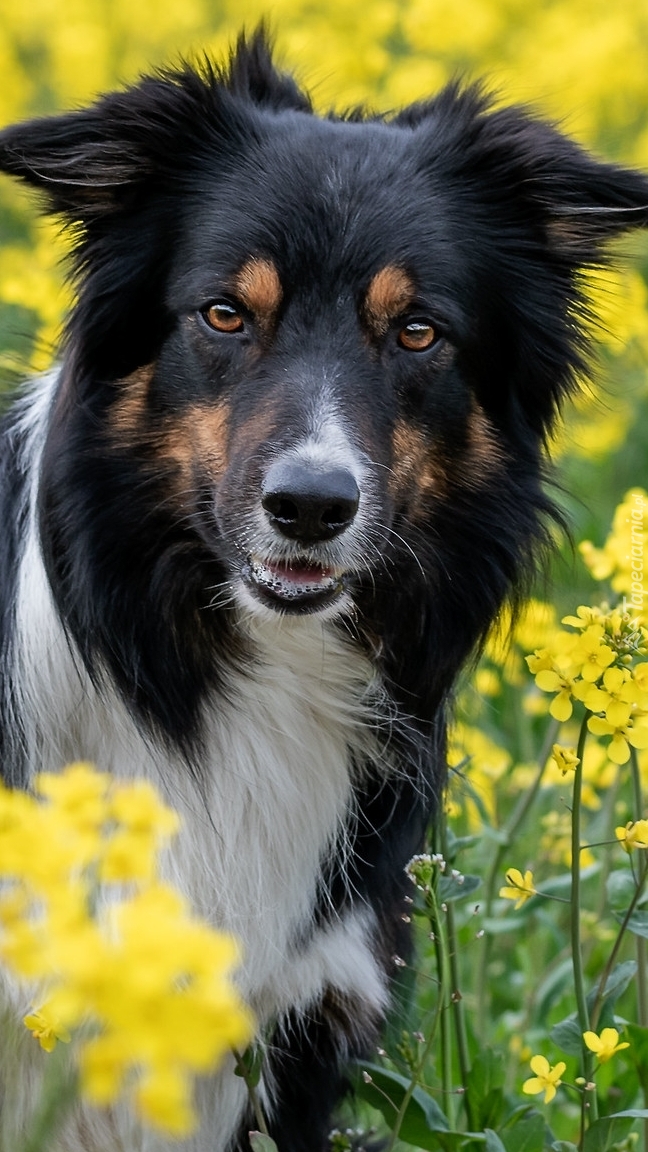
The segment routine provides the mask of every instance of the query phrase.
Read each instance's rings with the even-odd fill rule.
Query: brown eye
[[[404,349],[414,351],[423,351],[430,348],[437,338],[437,334],[435,328],[424,321],[412,321],[403,327],[398,334],[398,342]]]
[[[241,331],[244,326],[243,318],[234,306],[224,301],[216,301],[201,312],[207,324],[216,331],[227,333],[236,333]]]

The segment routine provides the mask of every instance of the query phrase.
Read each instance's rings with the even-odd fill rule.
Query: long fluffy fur
[[[599,162],[523,109],[493,109],[480,89],[454,87],[393,117],[315,118],[308,97],[274,67],[263,33],[240,43],[226,70],[207,64],[157,74],[84,110],[0,132],[0,168],[41,189],[49,208],[73,227],[77,301],[68,321],[59,369],[30,387],[2,424],[2,520],[6,537],[0,559],[1,748],[5,779],[24,788],[34,771],[83,757],[116,774],[152,778],[183,817],[184,829],[167,869],[201,913],[243,940],[242,989],[257,1014],[267,1052],[261,1090],[281,1152],[323,1150],[348,1059],[371,1050],[388,1002],[394,954],[408,954],[404,866],[420,846],[443,784],[445,711],[458,671],[478,646],[507,596],[519,595],[545,537],[551,506],[543,490],[543,443],[587,356],[580,270],[601,263],[606,240],[648,220],[648,180],[636,173]],[[229,1067],[198,1087],[202,1125],[186,1152],[243,1152],[250,1120],[242,1084]],[[104,1112],[79,1109],[60,1141],[66,1152],[163,1152],[172,1145],[142,1130],[124,1107]],[[9,1145],[27,1119],[40,1072],[36,1055],[19,1036],[2,1057],[8,1093],[0,1122]],[[318,527],[312,530],[312,484],[333,486]],[[7,999],[20,1008],[20,990],[7,984]]]

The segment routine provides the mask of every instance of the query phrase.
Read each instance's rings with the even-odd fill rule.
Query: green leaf
[[[529,1111],[523,1115],[511,1126],[504,1127],[501,1134],[507,1152],[543,1152],[545,1145],[545,1123],[541,1114],[536,1111]]]
[[[399,1132],[399,1138],[404,1142],[429,1152],[437,1152],[442,1149],[446,1152],[452,1152],[468,1139],[484,1141],[482,1133],[451,1132],[447,1118],[435,1101],[426,1091],[417,1085],[412,1093]],[[403,1100],[410,1087],[409,1079],[397,1073],[370,1063],[361,1063],[351,1067],[351,1078],[355,1094],[381,1113],[392,1131]],[[371,1078],[368,1083],[365,1074]]]
[[[247,1085],[254,1088],[259,1084],[264,1059],[263,1050],[260,1044],[253,1043],[241,1054],[235,1065],[234,1071],[236,1075],[244,1079]]]
[[[489,1128],[484,1128],[485,1142],[485,1148],[486,1152],[506,1152],[505,1146],[496,1132]]]
[[[564,990],[573,988],[573,965],[571,957],[566,957],[563,961],[550,971],[547,977],[541,981],[536,990],[535,1001],[534,1018],[544,1026],[550,1009],[561,997]]]
[[[648,1028],[633,1024],[626,1024],[625,1033],[630,1043],[630,1048],[625,1051],[626,1059],[630,1060],[636,1069],[644,1094],[648,1094]]]
[[[626,926],[630,931],[636,935],[644,938],[648,938],[648,911],[635,911],[628,919]],[[624,920],[626,913],[619,911],[615,911],[614,916],[620,923]]]
[[[525,911],[525,914],[516,913],[513,915],[505,915],[500,918],[489,917],[484,919],[483,924],[483,928],[488,935],[496,935],[509,933],[526,930],[528,917]],[[524,907],[525,909],[532,905],[534,898],[531,898]]]
[[[504,1102],[503,1086],[504,1082],[504,1054],[486,1048],[475,1059],[468,1075],[466,1086],[475,1127],[479,1129],[490,1128],[499,1124],[501,1118]]]
[[[551,1146],[553,1152],[578,1152],[577,1146],[569,1141],[561,1140],[555,1140]]]
[[[447,859],[449,863],[453,863],[459,853],[464,850],[474,846],[480,842],[480,837],[474,835],[456,836],[451,829],[447,829]]]
[[[629,869],[613,870],[608,877],[606,886],[608,900],[611,907],[617,910],[627,908],[635,895],[636,884]]]
[[[278,1152],[277,1146],[274,1140],[269,1136],[256,1131],[250,1131],[249,1136],[250,1144],[253,1152]]]
[[[471,875],[463,875],[460,881],[458,877],[446,876],[441,876],[439,883],[437,893],[439,901],[443,903],[447,903],[460,900],[465,898],[472,894],[481,885],[482,881],[480,877]]]
[[[570,1016],[553,1027],[550,1032],[550,1038],[564,1053],[580,1057],[583,1051],[584,1044],[579,1024],[574,1016]]]
[[[602,1003],[611,1007],[625,990],[636,975],[637,967],[636,961],[627,961],[617,965],[608,976],[603,993]],[[594,987],[587,997],[588,1009],[592,1009],[596,1000],[598,987]]]
[[[637,969],[637,961],[627,961],[616,966],[607,978],[600,1006],[597,1023],[598,1030],[615,1025],[614,1010],[616,1002],[635,977]],[[587,1003],[590,1014],[592,1012],[597,998],[598,986],[596,983],[587,997]]]
[[[583,1152],[607,1152],[627,1137],[633,1126],[635,1119],[643,1119],[648,1118],[648,1110],[634,1109],[621,1112],[595,1121],[586,1132],[583,1145]]]

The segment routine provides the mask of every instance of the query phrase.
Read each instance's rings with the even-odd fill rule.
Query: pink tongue
[[[309,566],[290,566],[283,564],[268,564],[267,568],[278,578],[287,583],[293,583],[301,585],[312,583],[321,583],[330,578],[332,572],[331,568],[326,568],[315,565]]]

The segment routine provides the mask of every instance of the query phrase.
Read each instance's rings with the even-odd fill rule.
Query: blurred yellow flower
[[[577,757],[575,748],[554,744],[552,750],[552,758],[563,776],[576,769],[580,763],[580,759]]]
[[[548,1103],[555,1097],[557,1088],[562,1082],[561,1077],[566,1069],[566,1063],[560,1061],[552,1067],[543,1055],[535,1055],[530,1062],[530,1066],[535,1075],[524,1082],[522,1089],[525,1094],[534,1095],[544,1092],[544,1102]]]
[[[507,885],[499,889],[499,896],[506,899],[515,900],[515,911],[519,908],[537,892],[533,886],[533,876],[532,871],[528,870],[522,875],[521,871],[512,867],[505,874]]]
[[[46,1006],[25,1016],[22,1021],[28,1029],[46,1052],[52,1052],[58,1041],[69,1043],[71,1039],[70,1032]]]
[[[190,1077],[213,1070],[230,1047],[245,1045],[253,1034],[253,1020],[230,979],[239,958],[236,942],[195,918],[177,890],[159,880],[159,851],[179,827],[178,819],[147,782],[125,783],[94,771],[88,764],[76,764],[59,775],[45,774],[36,780],[34,796],[0,787],[0,956],[17,976],[36,980],[44,992],[39,1007],[23,1019],[44,1050],[52,1051],[58,1040],[75,1039],[83,1093],[102,1106],[126,1091],[145,1121],[175,1135],[187,1134],[194,1125]]]
[[[629,822],[624,826],[617,826],[615,829],[615,836],[620,842],[625,851],[630,854],[635,849],[648,849],[648,820],[644,819]]]
[[[615,511],[612,528],[602,548],[598,549],[589,541],[584,541],[580,546],[581,555],[596,580],[610,579],[613,590],[624,595],[624,609],[645,623],[647,606],[648,582],[646,578],[645,555],[648,526],[648,494],[644,488],[636,487],[627,492]]]
[[[619,1051],[629,1047],[629,1042],[618,1043],[619,1039],[619,1034],[616,1029],[609,1027],[603,1029],[600,1035],[592,1031],[587,1031],[583,1033],[583,1038],[587,1048],[596,1055],[600,1063],[606,1063]]]

